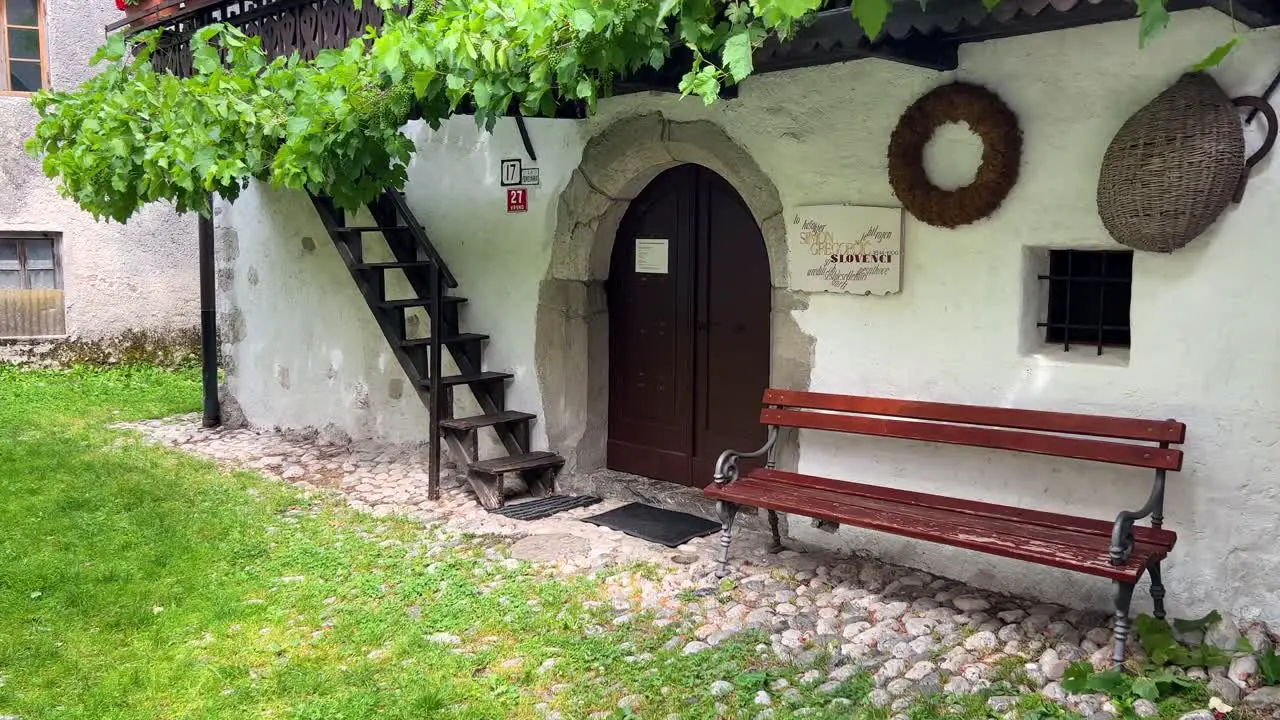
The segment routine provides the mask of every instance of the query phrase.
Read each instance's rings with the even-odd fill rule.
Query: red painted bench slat
[[[1175,471],[1181,468],[1183,453],[1179,450],[1013,430],[838,414],[828,412],[767,408],[761,411],[760,422],[768,425],[813,429],[1015,451]]]
[[[1020,526],[1016,535],[1008,531],[1010,524],[970,515],[903,505],[895,508],[892,503],[870,504],[867,499],[795,487],[748,476],[726,486],[708,486],[704,492],[711,498],[811,517],[1031,562],[1124,582],[1134,582],[1141,577],[1148,563],[1168,555],[1169,546],[1137,542],[1130,558],[1124,565],[1112,566],[1108,559],[1109,538],[1093,534],[1053,531],[1037,525]]]
[[[806,494],[816,501],[845,507],[848,512],[887,513],[900,516],[905,519],[913,518],[919,523],[944,528],[951,528],[952,535],[976,538],[991,536],[1021,537],[1029,541],[1047,541],[1070,547],[1092,550],[1099,546],[1100,537],[1095,534],[1038,525],[1023,525],[1011,520],[960,513],[942,508],[903,504],[883,500],[795,486],[786,486],[785,492]]]
[[[1154,442],[1185,443],[1186,424],[1173,420],[1161,421],[1032,410],[840,395],[770,388],[764,393],[763,404],[815,410],[825,410],[867,415],[875,415],[993,427]]]
[[[1083,530],[1037,524],[1024,524],[1007,516],[983,515],[948,509],[941,503],[930,505],[903,502],[840,492],[784,482],[782,486],[789,492],[807,493],[817,501],[826,502],[917,517],[923,520],[954,526],[958,532],[968,529],[981,532],[992,531],[1010,536],[1052,540],[1067,545],[1091,548],[1096,547],[1103,536],[1092,529]],[[1150,545],[1171,548],[1176,534],[1169,533],[1156,541],[1143,541]],[[752,480],[764,480],[753,475]],[[919,493],[919,497],[931,497]],[[1109,542],[1109,532],[1105,538]]]
[[[905,505],[940,509],[982,517],[1015,521],[1021,523],[1094,535],[1105,538],[1109,544],[1113,526],[1113,521],[1079,517],[1041,511],[890,488],[772,469],[761,468],[750,473],[751,478],[768,482],[792,485],[796,487],[822,489],[846,495],[867,497]],[[1134,535],[1137,542],[1173,547],[1177,535],[1172,531],[1147,527],[1134,527]]]

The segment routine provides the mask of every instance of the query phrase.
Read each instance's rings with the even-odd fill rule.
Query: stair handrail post
[[[431,377],[430,392],[430,423],[428,498],[433,501],[440,500],[441,451],[441,435],[440,424],[444,411],[445,390],[440,380],[443,376],[442,367],[442,355],[444,331],[442,306],[443,302],[443,285],[447,282],[439,265],[433,265],[430,273],[429,288],[431,302],[429,307],[431,340],[429,348],[429,356],[428,368]]]

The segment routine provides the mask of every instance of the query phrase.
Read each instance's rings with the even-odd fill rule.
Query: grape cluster
[[[359,127],[366,132],[375,132],[389,124],[394,118],[394,111],[387,95],[376,87],[363,87],[353,92],[351,96],[351,105],[357,118]]]
[[[563,46],[558,45],[553,48],[548,57],[549,68],[554,72],[558,68],[564,57],[565,52],[564,51]]]
[[[428,18],[433,15],[438,13],[444,6],[446,0],[418,0],[409,15],[410,20],[416,23],[424,22]]]
[[[406,83],[402,83],[391,88],[387,100],[387,109],[389,114],[384,116],[388,126],[399,127],[409,118],[415,104],[415,97],[412,87]]]

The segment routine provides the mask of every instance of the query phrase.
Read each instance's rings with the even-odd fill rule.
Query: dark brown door
[[[768,261],[762,235],[745,203],[725,180],[699,165],[683,165],[662,173],[633,201],[619,228],[607,288],[610,319],[610,397],[608,465],[611,469],[699,487],[710,482],[716,458],[726,448],[754,450],[766,436],[758,421],[760,400],[769,376],[771,293]]]

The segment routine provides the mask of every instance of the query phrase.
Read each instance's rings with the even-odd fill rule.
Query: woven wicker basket
[[[1140,251],[1169,252],[1184,246],[1207,229],[1242,190],[1249,168],[1268,150],[1275,131],[1274,114],[1265,102],[1254,103],[1255,98],[1230,99],[1208,75],[1196,73],[1186,75],[1127,120],[1109,145],[1102,163],[1097,194],[1098,212],[1109,233],[1119,242]],[[1246,162],[1244,135],[1237,104],[1257,107],[1267,117],[1269,138],[1263,149]]]

